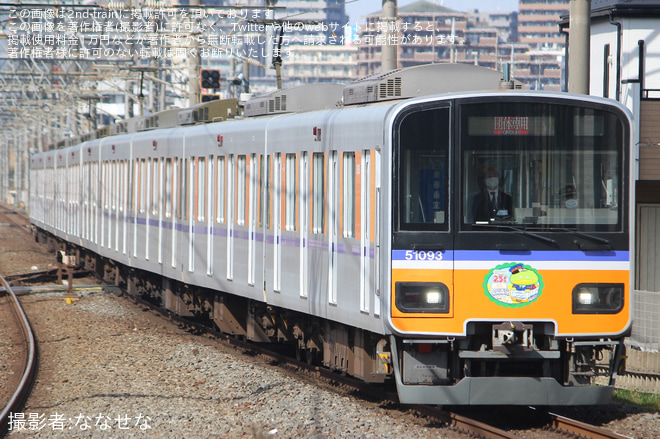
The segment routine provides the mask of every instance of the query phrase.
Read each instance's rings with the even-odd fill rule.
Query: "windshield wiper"
[[[607,239],[575,230],[566,228],[550,228],[550,230],[555,231],[562,231],[571,233],[579,237],[585,239],[589,239],[602,245],[595,248],[584,243],[580,242],[576,240],[574,242],[580,249],[585,251],[592,250],[601,250],[605,249],[609,250],[613,249],[611,242]]]
[[[512,230],[517,232],[525,236],[531,237],[550,245],[558,247],[556,240],[529,231],[523,228],[517,227],[507,224],[497,224],[479,223],[475,223],[474,226],[478,226],[482,227],[499,229]]]

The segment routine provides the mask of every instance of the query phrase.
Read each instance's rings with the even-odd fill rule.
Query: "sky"
[[[458,11],[466,11],[473,8],[485,11],[510,11],[517,10],[518,6],[518,0],[428,0]],[[356,1],[347,0],[346,11],[350,18],[351,23],[359,22],[361,16],[377,11],[382,10],[382,0],[354,0]],[[398,0],[398,7],[403,7],[419,0]]]

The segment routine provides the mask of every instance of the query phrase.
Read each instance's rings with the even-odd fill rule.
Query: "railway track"
[[[0,204],[0,222],[4,226],[12,227],[17,229],[26,234],[30,235],[33,231],[32,226],[27,215],[24,212],[13,209],[6,205]]]
[[[14,317],[14,322],[19,331],[14,331],[15,337],[14,346],[21,346],[20,352],[12,358],[11,367],[17,367],[18,370],[6,371],[20,377],[20,380],[8,380],[1,397],[8,399],[0,416],[0,437],[8,431],[10,418],[13,414],[20,410],[22,405],[28,394],[34,379],[37,364],[35,339],[26,316],[16,295],[4,278],[0,275],[0,284],[2,288],[2,294],[6,297],[2,304],[3,308],[3,317],[11,313]],[[2,321],[7,325],[11,324],[11,318]]]
[[[551,429],[570,435],[571,434],[581,438],[600,439],[629,439],[629,436],[625,436],[602,428],[579,421],[567,418],[563,416],[549,412],[546,415],[550,417],[549,425]]]
[[[382,404],[394,404],[393,409],[404,411],[412,411],[435,423],[443,424],[472,437],[487,439],[513,439],[527,437],[513,425],[501,428],[492,423],[481,421],[476,418],[437,406],[399,406],[396,394],[392,389],[371,385],[331,370],[309,363],[304,359],[300,359],[276,349],[272,345],[254,344],[239,338],[226,335],[208,327],[177,316],[169,311],[155,306],[143,300],[133,297],[134,301],[155,311],[167,318],[174,320],[196,332],[206,333],[235,347],[247,351],[266,359],[270,362],[286,368],[296,370],[315,379],[320,379],[332,387],[344,387],[347,393],[357,394],[370,400],[377,400]],[[585,439],[630,439],[630,438],[594,425],[572,419],[547,411],[530,408],[522,408],[528,412],[522,418],[537,417],[536,430],[542,430],[545,438],[579,437]],[[512,433],[508,429],[515,429],[517,433]]]
[[[478,437],[529,438],[557,439],[569,437],[588,439],[630,439],[630,436],[623,435],[605,428],[561,415],[540,407],[490,407],[486,410],[476,407],[460,407],[456,409],[461,415],[486,425],[494,426],[506,431],[508,435],[500,436],[490,436],[487,432]],[[599,410],[595,406],[594,411]]]
[[[395,411],[413,412],[424,417],[428,423],[448,425],[458,432],[463,432],[473,437],[492,438],[541,437],[545,438],[573,436],[588,438],[622,438],[626,437],[595,426],[591,426],[559,415],[535,410],[537,414],[541,414],[546,419],[538,423],[533,429],[542,431],[540,436],[528,436],[525,430],[513,425],[502,427],[490,422],[439,407],[419,406],[397,406],[396,394],[390,390],[367,385],[362,382],[314,365],[310,365],[305,361],[296,360],[295,354],[280,352],[269,347],[247,343],[239,338],[229,337],[185,319],[179,318],[167,311],[154,307],[150,307],[168,318],[175,319],[183,326],[191,328],[192,332],[205,332],[219,339],[223,339],[238,348],[263,357],[270,363],[274,363],[299,371],[304,371],[311,381],[322,379],[327,386],[344,388],[346,394],[358,394],[368,401],[379,401],[378,404],[390,407]],[[52,269],[47,272],[37,274],[52,278]],[[146,302],[133,298],[139,304],[148,306]],[[8,426],[4,418],[2,426]],[[19,274],[16,278],[22,280]]]

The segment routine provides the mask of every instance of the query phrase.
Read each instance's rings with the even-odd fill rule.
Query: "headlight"
[[[401,312],[408,313],[448,313],[449,309],[449,292],[447,287],[441,283],[396,282],[395,287],[395,302],[396,306]]]
[[[578,292],[578,301],[580,305],[592,305],[596,300],[595,294],[592,290],[585,288],[581,288]]]
[[[623,308],[624,302],[624,284],[579,284],[573,290],[573,305],[572,309],[574,314],[611,314],[618,313]]]

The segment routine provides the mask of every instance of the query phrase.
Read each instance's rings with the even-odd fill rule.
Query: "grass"
[[[613,399],[616,401],[633,405],[649,410],[660,412],[660,394],[646,393],[621,389],[615,389],[614,392]]]

